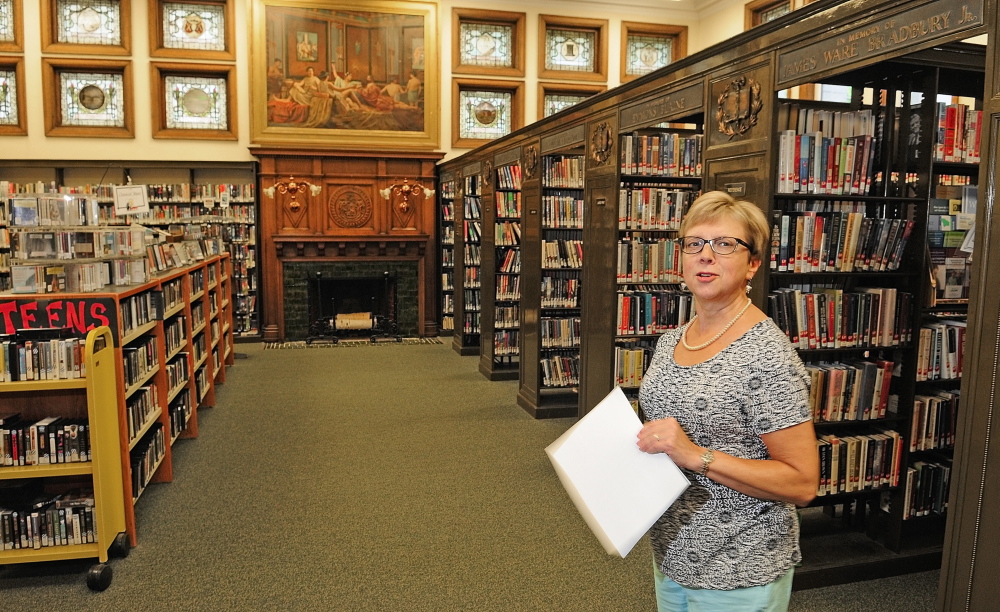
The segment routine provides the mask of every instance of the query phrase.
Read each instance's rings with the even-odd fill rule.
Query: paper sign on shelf
[[[147,195],[147,189],[145,185],[116,185],[113,192],[114,208],[114,213],[120,216],[147,213],[149,212],[149,207]]]
[[[637,448],[637,436],[642,424],[621,389],[617,387],[589,413],[545,449],[565,489],[588,525],[609,554],[618,553],[623,559],[638,541],[690,484],[689,480],[666,454],[647,454]]]

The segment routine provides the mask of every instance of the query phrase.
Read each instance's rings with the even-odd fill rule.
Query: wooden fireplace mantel
[[[283,263],[307,261],[417,261],[419,282],[418,332],[421,336],[437,334],[437,219],[434,195],[426,196],[423,189],[437,190],[435,167],[443,153],[406,151],[394,152],[292,148],[250,148],[259,161],[261,250],[261,284],[262,328],[265,341],[285,340]],[[274,196],[268,196],[265,191],[276,186]],[[319,187],[315,196],[309,186]],[[288,188],[294,181],[297,191]]]

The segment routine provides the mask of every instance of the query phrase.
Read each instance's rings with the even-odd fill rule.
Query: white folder
[[[637,448],[637,435],[642,425],[621,389],[617,387],[589,413],[545,449],[567,493],[608,554],[618,553],[623,559],[638,541],[690,484],[689,480],[665,453],[648,454]]]

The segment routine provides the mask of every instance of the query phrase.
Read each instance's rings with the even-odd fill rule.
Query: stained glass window
[[[562,70],[588,72],[596,72],[596,31],[580,31],[561,29],[548,29],[546,33],[545,66],[546,70]]]
[[[493,139],[504,136],[511,131],[512,117],[512,99],[514,95],[510,92],[478,91],[460,91],[460,114],[459,137],[463,139]]]
[[[758,16],[758,24],[762,24],[767,23],[787,14],[791,11],[791,2],[783,2],[783,3],[760,10],[757,14]]]
[[[543,108],[543,117],[548,117],[564,109],[579,103],[588,98],[590,96],[585,94],[546,93],[544,97]]]
[[[190,4],[166,2],[163,6],[163,39],[165,48],[226,51],[224,4]]]
[[[120,74],[96,74],[60,72],[60,92],[61,124],[65,126],[108,127],[125,127],[124,106],[124,77]]]
[[[19,125],[19,119],[17,101],[17,85],[15,72],[12,70],[0,70],[0,125]]]
[[[57,41],[61,43],[98,45],[121,45],[120,3],[116,0],[57,0]]]
[[[509,25],[497,24],[461,23],[460,29],[461,51],[460,63],[466,65],[497,67],[513,67],[513,27]]]
[[[672,61],[673,43],[673,36],[657,36],[645,34],[629,34],[627,41],[626,75],[643,75],[665,66]]]
[[[14,12],[13,7],[13,0],[0,0],[0,42],[11,43],[15,42]]]
[[[197,76],[165,76],[164,82],[166,113],[166,128],[171,129],[214,129],[223,130],[227,129],[227,84],[224,78]]]

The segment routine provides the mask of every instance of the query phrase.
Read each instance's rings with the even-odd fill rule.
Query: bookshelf
[[[135,508],[148,484],[173,481],[171,446],[182,438],[198,437],[198,410],[215,405],[215,384],[225,382],[225,367],[234,363],[233,340],[232,266],[227,253],[162,272],[146,283],[121,287],[108,286],[99,291],[84,293],[0,294],[0,302],[10,304],[12,329],[61,328],[71,337],[83,335],[90,326],[104,324],[112,330],[117,383],[116,404],[123,426],[119,438],[119,455],[122,471],[125,529],[133,545],[137,542]],[[46,313],[43,318],[32,313]]]
[[[446,172],[440,178],[439,215],[439,252],[440,296],[440,314],[439,325],[440,335],[452,335],[455,328],[455,307],[454,303],[455,295],[455,247],[456,243],[455,234],[455,206],[457,191],[457,180],[454,172]]]
[[[482,346],[479,369],[482,374],[491,380],[515,380],[519,379],[520,337],[521,266],[522,172],[519,160],[521,147],[496,155],[494,169],[492,202],[484,215],[483,228],[489,228],[483,242],[482,270],[490,270],[488,279],[485,274],[482,290],[482,308],[483,316],[481,320]]]
[[[617,254],[614,365],[614,384],[622,388],[638,412],[638,392],[645,369],[652,357],[659,335],[686,322],[693,313],[690,293],[681,290],[679,235],[680,223],[688,207],[701,192],[702,156],[703,137],[700,128],[701,116],[686,119],[694,123],[675,122],[620,134]]]
[[[454,274],[455,282],[461,282],[461,291],[456,287],[454,299],[455,309],[455,323],[457,327],[453,339],[453,348],[461,355],[476,355],[480,354],[481,312],[482,229],[483,220],[481,191],[482,187],[482,164],[474,163],[462,169],[462,205],[460,211],[456,206],[456,212],[460,214],[456,219],[456,254]]]
[[[9,160],[0,163],[0,190],[7,197],[17,192],[41,196],[57,193],[77,197],[96,198],[100,224],[122,223],[122,219],[113,214],[113,187],[125,184],[146,185],[150,210],[148,214],[134,216],[133,221],[142,225],[195,237],[220,238],[232,257],[233,275],[231,282],[235,337],[252,339],[260,336],[259,271],[256,165],[252,163],[222,163],[204,162],[197,165],[137,161],[100,163],[80,161],[40,161]],[[0,234],[0,285],[4,284],[2,238]]]
[[[9,362],[4,365],[5,381],[0,383],[0,430],[23,432],[35,441],[25,453],[13,453],[12,459],[21,465],[0,465],[0,480],[9,481],[0,513],[4,536],[0,552],[0,564],[95,558],[100,562],[88,568],[87,583],[92,590],[103,591],[112,583],[112,569],[107,563],[110,556],[127,557],[130,545],[125,526],[121,455],[119,451],[119,425],[114,347],[111,330],[106,325],[89,331],[84,342],[75,343],[84,368],[73,373],[55,371],[64,378],[23,379],[20,372],[12,377]],[[29,332],[12,338],[15,353],[27,343],[60,343],[60,339],[44,339]],[[49,499],[43,506],[34,506],[25,517],[22,504],[40,498]],[[15,527],[19,514],[26,519]],[[53,373],[46,367],[43,376]],[[22,536],[15,541],[15,532]]]

